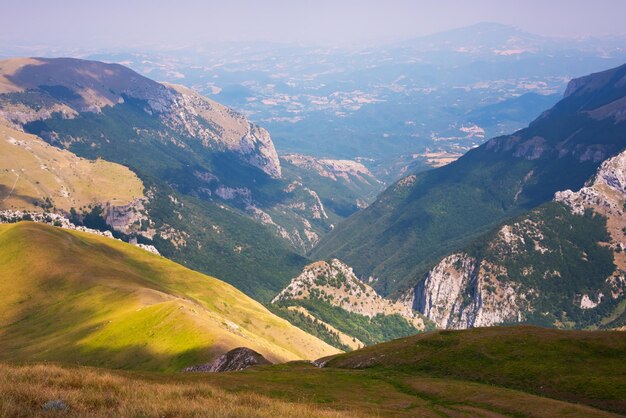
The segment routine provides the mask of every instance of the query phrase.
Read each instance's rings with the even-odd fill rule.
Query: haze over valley
[[[626,410],[626,40],[618,17],[626,12],[621,1],[500,3],[482,0],[470,5],[452,1],[419,4],[397,0],[389,7],[378,2],[305,5],[240,1],[237,6],[185,1],[179,5],[102,3],[89,10],[73,0],[56,8],[36,0],[9,7],[15,19],[0,29],[0,291],[0,416],[622,416]]]

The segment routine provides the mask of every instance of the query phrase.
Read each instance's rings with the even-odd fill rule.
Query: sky
[[[4,19],[0,28],[0,41],[10,45],[41,44],[63,47],[83,47],[98,48],[140,45],[156,45],[173,46],[215,42],[285,42],[332,46],[386,42],[410,38],[482,22],[494,22],[513,25],[536,34],[565,37],[625,35],[626,0],[620,0],[464,0],[386,0],[382,1],[366,0],[220,0],[1,0]]]

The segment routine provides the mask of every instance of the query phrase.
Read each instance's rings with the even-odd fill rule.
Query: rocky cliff
[[[297,167],[303,168],[314,172],[320,176],[328,178],[334,181],[338,181],[351,182],[355,180],[371,184],[380,183],[370,171],[363,164],[356,161],[350,160],[320,159],[311,156],[299,154],[287,154],[280,157]]]
[[[408,299],[411,306],[433,322],[440,328],[468,328],[494,325],[507,322],[519,322],[523,320],[522,310],[527,307],[527,302],[516,291],[516,286],[509,283],[501,283],[497,278],[499,266],[493,266],[483,261],[479,262],[474,258],[464,253],[457,253],[446,257],[431,270],[424,281],[419,283],[415,290],[415,297],[410,293]]]

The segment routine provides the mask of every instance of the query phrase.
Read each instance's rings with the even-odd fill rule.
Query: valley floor
[[[285,416],[312,417],[397,416],[452,417],[464,416],[481,417],[520,416],[546,417],[563,416],[608,417],[617,415],[587,406],[550,399],[500,387],[456,380],[416,376],[396,372],[367,370],[320,369],[302,361],[282,365],[263,367],[243,372],[216,374],[171,374],[126,372],[83,367],[71,367],[48,364],[18,365],[0,364],[0,416],[81,416],[238,417],[281,417]]]

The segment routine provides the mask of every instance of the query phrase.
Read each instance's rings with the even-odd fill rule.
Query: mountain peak
[[[597,92],[603,89],[621,89],[626,90],[626,63],[624,65],[604,71],[573,79],[569,82],[564,95],[565,98],[576,95],[584,95]]]
[[[146,113],[154,117],[187,140],[198,141],[206,148],[237,153],[241,160],[260,169],[273,178],[281,178],[280,162],[269,133],[264,129],[248,121],[244,116],[185,87],[159,83],[121,65],[71,58],[15,58],[0,61],[0,95],[7,99],[0,98],[0,116],[7,120],[12,127],[22,129],[26,123],[56,118],[73,119],[84,113],[102,113],[104,108],[112,108],[131,100]],[[186,147],[182,140],[169,138],[181,147]]]

